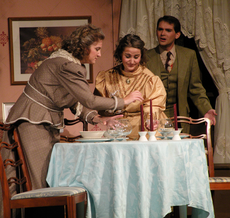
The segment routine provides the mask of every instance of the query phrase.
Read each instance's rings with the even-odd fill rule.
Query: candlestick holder
[[[149,136],[149,141],[157,141],[156,136],[155,138],[156,131],[149,131],[148,133],[150,137]]]
[[[182,128],[178,128],[178,130],[174,130],[173,132],[173,136],[172,140],[181,140],[180,134],[182,130]]]
[[[147,132],[145,131],[140,131],[142,132],[138,132],[140,137],[139,140],[140,141],[148,141],[146,136]]]

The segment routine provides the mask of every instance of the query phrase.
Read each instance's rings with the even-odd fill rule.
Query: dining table
[[[93,218],[162,218],[171,212],[173,206],[187,207],[188,206],[192,208],[192,217],[201,218],[215,218],[214,209],[209,184],[207,163],[203,139],[183,139],[181,140],[133,141],[92,141],[68,143],[56,143],[53,147],[47,177],[47,182],[51,187],[66,186],[76,186],[85,188],[87,192],[87,210],[86,217]]]

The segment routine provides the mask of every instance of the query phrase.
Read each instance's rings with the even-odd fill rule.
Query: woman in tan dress
[[[114,56],[118,65],[111,69],[104,71],[99,72],[96,78],[96,83],[95,94],[105,97],[109,97],[116,96],[120,98],[124,98],[132,92],[135,91],[139,91],[142,95],[144,99],[142,102],[136,101],[130,104],[125,106],[123,110],[116,110],[115,113],[110,114],[116,114],[123,113],[124,117],[127,117],[130,121],[133,127],[132,133],[128,137],[135,140],[139,138],[138,132],[140,131],[141,120],[140,115],[140,105],[143,104],[144,112],[145,116],[148,116],[150,112],[150,99],[152,99],[152,110],[157,119],[166,117],[163,111],[165,110],[166,94],[164,86],[159,77],[155,75],[145,67],[145,53],[144,42],[136,35],[128,34],[121,39],[116,49]],[[107,114],[102,112],[103,115],[109,115],[109,110]]]
[[[46,176],[51,153],[53,145],[60,140],[59,130],[64,127],[63,120],[63,109],[68,108],[78,116],[90,123],[94,124],[107,119],[98,115],[97,110],[113,110],[122,109],[127,105],[134,101],[142,101],[142,96],[140,92],[133,92],[123,98],[105,98],[93,95],[90,90],[86,77],[86,70],[83,63],[94,64],[101,55],[102,42],[105,37],[100,28],[97,28],[91,25],[79,26],[63,43],[62,49],[55,52],[41,64],[35,72],[31,75],[30,79],[23,92],[12,108],[6,121],[7,124],[17,124],[24,152],[27,161],[32,182],[32,189],[46,187]]]

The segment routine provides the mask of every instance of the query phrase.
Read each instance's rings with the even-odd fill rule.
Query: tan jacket
[[[20,120],[26,120],[34,124],[47,123],[52,124],[55,128],[59,128],[63,127],[63,109],[74,107],[79,101],[84,107],[83,111],[80,116],[84,119],[90,110],[101,110],[114,109],[115,104],[115,100],[110,98],[106,99],[92,94],[90,90],[89,85],[86,79],[86,71],[85,67],[61,57],[57,58],[49,59],[45,60],[31,76],[29,82],[26,86],[24,91],[12,108],[7,119],[6,123],[14,123]],[[124,107],[124,103],[123,99],[118,99],[118,109],[122,109]],[[91,118],[96,115],[94,113],[90,113],[86,120],[90,122]]]

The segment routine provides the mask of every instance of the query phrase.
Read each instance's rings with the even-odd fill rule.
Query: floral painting
[[[22,85],[26,84],[30,77],[33,73],[45,59],[49,57],[53,52],[61,48],[62,42],[65,38],[71,34],[78,26],[87,24],[91,22],[91,16],[82,16],[78,17],[52,17],[44,18],[46,17],[26,18],[9,18],[10,53],[11,79],[11,85]],[[87,78],[88,82],[93,82],[92,75],[92,66],[86,63],[87,74]]]
[[[21,61],[21,66],[22,70],[21,73],[24,74],[32,74],[37,67],[42,63],[42,61],[49,57],[51,53],[61,48],[62,42],[63,39],[67,36],[71,34],[75,29],[75,27],[66,27],[61,29],[62,31],[60,32],[59,28],[53,27],[39,27],[37,28],[20,28],[20,39],[21,37],[20,43],[21,49],[20,47],[21,55],[20,53]]]

